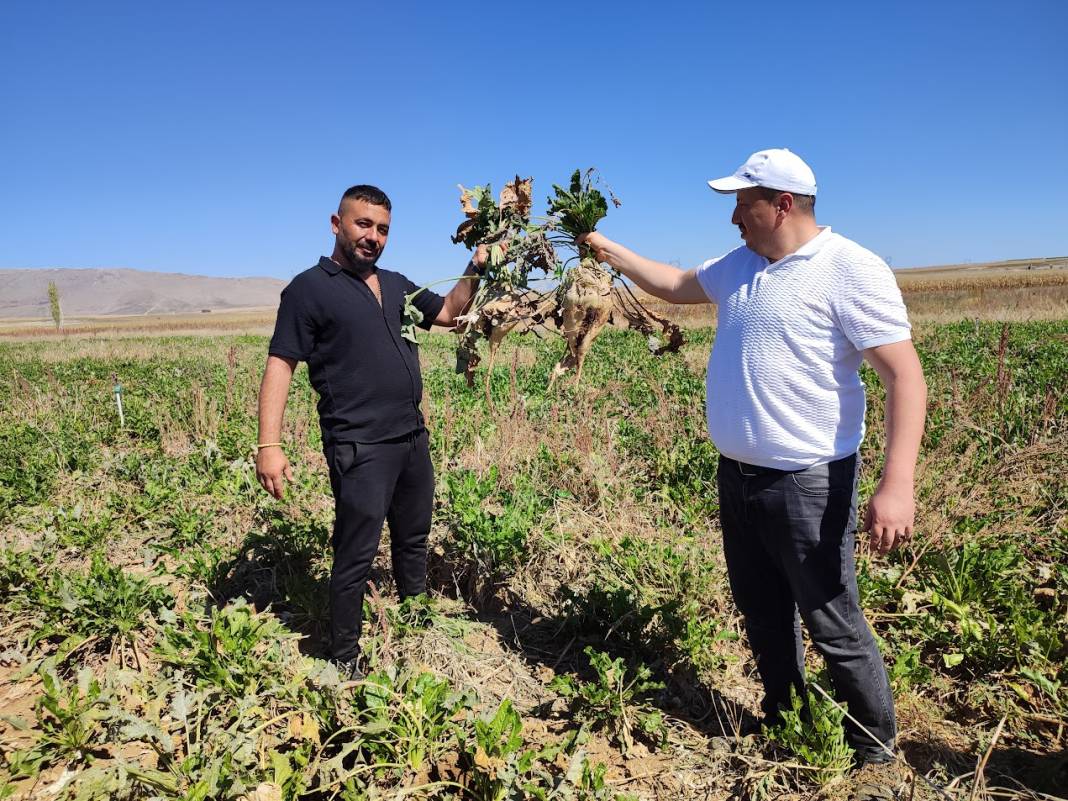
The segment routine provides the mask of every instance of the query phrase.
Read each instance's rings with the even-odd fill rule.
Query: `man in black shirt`
[[[332,544],[334,556],[330,582],[331,658],[351,675],[356,675],[364,591],[384,521],[389,520],[394,576],[402,598],[425,592],[427,539],[431,521],[434,483],[426,430],[420,408],[422,385],[416,344],[402,337],[401,326],[405,297],[419,288],[401,274],[376,267],[389,235],[391,205],[387,196],[374,186],[360,185],[347,189],[331,222],[336,241],[332,255],[294,278],[283,292],[260,391],[256,474],[265,491],[281,499],[285,480],[292,480],[291,467],[281,447],[282,420],[292,376],[298,361],[307,361],[310,381],[319,396],[318,407],[323,443],[336,505]],[[477,278],[461,279],[444,298],[425,289],[412,300],[423,316],[421,327],[452,326],[472,297]],[[464,274],[473,277],[486,258],[481,248]]]

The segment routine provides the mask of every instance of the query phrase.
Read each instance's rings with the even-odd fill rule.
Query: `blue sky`
[[[1068,4],[1059,0],[1006,2],[782,3],[452,3],[35,2],[12,0],[0,8],[0,267],[124,267],[221,275],[292,276],[332,248],[328,218],[345,186],[363,182],[380,185],[394,200],[393,231],[381,262],[421,282],[458,273],[468,254],[448,239],[460,220],[457,187],[532,175],[541,208],[552,182],[563,182],[575,167],[596,166],[624,203],[605,220],[601,230],[648,256],[689,266],[741,244],[729,220],[732,202],[709,191],[704,179],[730,173],[754,150],[785,145],[803,156],[815,170],[820,188],[817,219],[888,258],[894,267],[1068,254]]]

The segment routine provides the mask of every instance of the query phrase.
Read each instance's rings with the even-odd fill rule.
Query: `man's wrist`
[[[894,474],[884,473],[879,483],[878,489],[886,489],[892,491],[913,492],[914,488],[914,474]]]
[[[267,448],[276,447],[280,447],[284,444],[281,442],[269,442],[265,443],[258,443],[256,446],[257,452],[261,450]]]

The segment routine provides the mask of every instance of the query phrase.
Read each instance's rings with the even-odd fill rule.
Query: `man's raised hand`
[[[589,247],[599,262],[603,262],[607,261],[607,256],[604,252],[605,246],[609,241],[604,235],[596,231],[581,234],[575,239],[576,244],[580,249],[584,246]]]

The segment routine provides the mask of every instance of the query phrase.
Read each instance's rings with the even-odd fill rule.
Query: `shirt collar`
[[[331,276],[337,275],[342,270],[341,266],[328,257],[324,256],[320,258],[318,266]]]
[[[819,226],[819,233],[800,247],[793,253],[784,258],[809,258],[817,254],[821,248],[825,245],[831,234],[831,230],[830,226]]]
[[[344,268],[330,257],[321,256],[318,266],[330,275],[332,276],[336,275],[344,270]],[[375,272],[378,272],[381,280],[381,273],[376,264]]]

